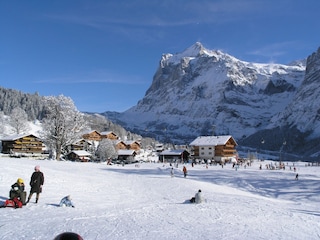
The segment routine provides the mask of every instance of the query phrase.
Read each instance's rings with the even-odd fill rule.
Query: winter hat
[[[83,240],[83,239],[79,234],[72,232],[66,232],[62,233],[55,237],[54,240]]]
[[[18,178],[17,181],[17,183],[21,184],[25,182],[24,181],[22,178]]]
[[[201,192],[201,190],[200,188],[198,192]]]
[[[40,171],[40,166],[38,165],[35,166],[35,171]]]

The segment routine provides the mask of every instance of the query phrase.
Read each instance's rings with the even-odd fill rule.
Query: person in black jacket
[[[44,183],[44,176],[42,172],[40,170],[40,166],[36,165],[34,171],[31,177],[30,184],[31,187],[29,195],[27,202],[27,204],[30,200],[34,192],[35,194],[36,192],[36,203],[38,203],[40,193],[42,192],[42,187]]]

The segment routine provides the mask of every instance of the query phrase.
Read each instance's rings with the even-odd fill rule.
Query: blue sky
[[[84,0],[44,1],[40,0],[22,1],[7,1],[1,0],[0,8],[0,86],[28,93],[38,92],[42,96],[63,94],[71,97],[80,111],[98,112],[111,111],[124,111],[133,106],[141,99],[152,82],[153,76],[163,53],[176,53],[184,50],[199,40],[207,49],[219,49],[241,60],[253,62],[263,62],[286,63],[305,58],[320,47],[320,27],[319,20],[320,0],[164,0],[112,0],[104,1]]]

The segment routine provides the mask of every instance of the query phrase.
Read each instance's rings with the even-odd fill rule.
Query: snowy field
[[[170,177],[170,166],[157,163],[142,163],[138,168],[134,165],[108,165],[101,163],[81,163],[46,160],[17,159],[0,157],[1,164],[0,179],[0,199],[1,205],[7,199],[11,185],[20,177],[26,181],[26,190],[30,191],[29,182],[35,165],[40,165],[45,177],[43,192],[40,196],[39,203],[35,204],[35,195],[29,204],[20,209],[1,208],[0,227],[0,239],[52,239],[61,232],[67,231],[78,232],[85,240],[134,239],[162,239],[256,239],[320,239],[320,167],[305,166],[305,163],[296,163],[299,180],[295,180],[295,174],[289,162],[285,170],[269,170],[265,168],[266,161],[262,162],[263,169],[259,170],[260,162],[254,162],[252,166],[245,168],[241,167],[236,171],[231,165],[206,167],[202,165],[187,165],[190,174],[184,179],[182,172],[183,164],[175,168],[175,177]],[[185,203],[185,200],[190,199],[200,188],[207,202],[200,204]],[[58,207],[61,198],[70,193],[76,208]]]

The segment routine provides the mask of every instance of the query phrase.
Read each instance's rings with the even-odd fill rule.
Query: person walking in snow
[[[298,180],[298,174],[297,172],[295,179],[296,180]]]
[[[35,170],[32,175],[31,177],[30,184],[31,187],[28,199],[26,203],[30,203],[29,202],[34,192],[35,194],[36,192],[36,203],[38,203],[39,198],[40,194],[42,191],[42,187],[44,183],[44,174],[40,171],[40,167],[41,166],[37,165],[34,170]]]
[[[174,177],[174,169],[172,167],[170,173],[171,173],[171,177]]]
[[[184,177],[186,178],[187,174],[187,169],[185,165],[183,168]]]

